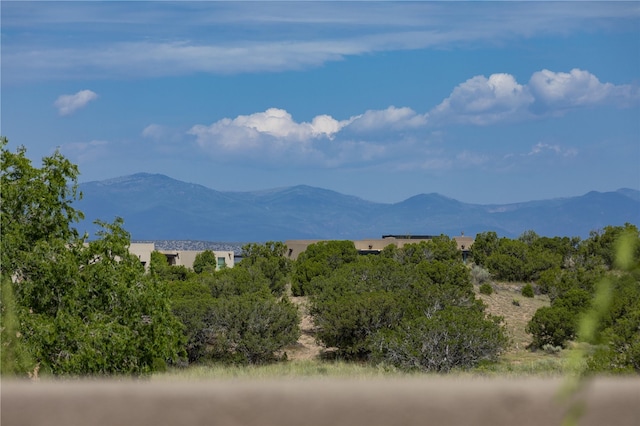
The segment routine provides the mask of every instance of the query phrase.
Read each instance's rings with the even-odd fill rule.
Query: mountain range
[[[201,185],[179,181],[160,174],[140,173],[118,178],[79,184],[84,197],[75,206],[85,213],[85,220],[78,225],[78,229],[93,234],[98,227],[92,223],[95,219],[111,221],[117,216],[122,217],[133,240],[187,240],[249,242],[282,241],[290,239],[355,239],[378,238],[385,234],[420,235],[475,235],[479,232],[494,231],[499,235],[513,238],[528,230],[547,236],[572,236],[587,237],[591,231],[600,229],[607,225],[640,224],[640,190],[622,189],[610,192],[590,192],[581,196],[498,205],[469,204],[434,193],[417,195],[397,203],[378,203],[320,188],[301,185],[269,190],[246,192],[228,192],[211,189]]]

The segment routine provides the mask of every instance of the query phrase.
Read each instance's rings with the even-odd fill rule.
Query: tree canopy
[[[3,357],[9,349],[30,362],[2,364],[3,374],[20,373],[37,368],[42,372],[71,375],[90,374],[145,374],[161,368],[179,358],[182,345],[181,325],[171,312],[163,282],[145,274],[142,266],[137,258],[129,254],[130,235],[124,230],[122,219],[116,218],[113,223],[97,222],[103,227],[96,240],[88,241],[79,235],[73,224],[83,215],[71,205],[80,195],[77,190],[78,168],[57,152],[43,159],[41,168],[34,167],[26,156],[26,149],[20,147],[14,154],[6,149],[7,139],[2,137],[1,211],[2,233],[2,319],[17,318],[17,331],[2,343]]]

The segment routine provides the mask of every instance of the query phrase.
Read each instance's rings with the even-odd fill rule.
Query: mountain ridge
[[[485,231],[496,231],[500,236],[515,237],[529,229],[546,236],[588,236],[589,232],[606,226],[640,222],[640,191],[628,188],[605,192],[592,191],[580,196],[502,204],[478,204],[466,203],[434,192],[417,194],[397,203],[380,203],[322,188],[300,185],[254,191],[220,191],[198,184],[180,181],[163,174],[138,173],[131,175],[79,184],[84,197],[76,205],[88,218],[79,224],[79,231],[94,234],[97,227],[90,222],[96,219],[111,221],[116,215],[125,219],[125,227],[134,240],[282,241],[290,239],[354,239],[377,238],[384,234],[423,234],[472,235]]]

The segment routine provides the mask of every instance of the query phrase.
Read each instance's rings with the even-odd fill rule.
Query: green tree
[[[30,255],[33,247],[38,241],[59,240],[69,244],[78,240],[78,231],[71,225],[83,218],[83,214],[72,206],[73,201],[81,197],[77,187],[78,168],[58,152],[49,157],[43,158],[41,168],[34,167],[26,156],[26,148],[20,146],[15,153],[5,148],[9,141],[4,137],[0,137],[1,167],[0,185],[2,198],[0,222],[2,233],[0,241],[0,266],[2,273],[22,275],[23,264]]]
[[[270,287],[271,281],[256,267],[238,267],[222,269],[214,273],[201,273],[184,282],[177,282],[171,285],[171,302],[174,312],[185,326],[186,348],[190,362],[209,360],[245,364],[261,364],[281,359],[284,355],[284,349],[297,341],[300,332],[298,310],[287,298],[278,298],[272,292]]]
[[[8,319],[9,294],[13,294],[21,344],[40,371],[56,374],[144,374],[162,367],[166,361],[175,361],[181,353],[181,326],[170,310],[163,283],[145,274],[139,260],[128,253],[129,235],[122,227],[122,219],[117,219],[112,223],[100,223],[103,229],[96,240],[86,244],[72,225],[83,215],[71,206],[77,195],[77,168],[58,153],[44,158],[42,169],[32,166],[23,147],[12,153],[5,149],[6,140],[2,138],[1,210],[2,232],[2,262],[0,266],[4,285],[11,281],[11,291],[3,291],[3,322]]]
[[[533,334],[532,348],[541,348],[546,345],[559,346],[564,347],[568,341],[575,338],[578,317],[577,313],[562,307],[543,307],[538,309],[526,327],[527,333]]]
[[[245,364],[263,364],[283,358],[286,354],[282,351],[286,346],[294,344],[300,336],[298,308],[285,298],[278,301],[274,296],[262,297],[256,294],[247,293],[242,295],[217,299],[204,319],[205,325],[204,333],[210,355],[213,360]]]
[[[242,268],[252,269],[261,274],[269,281],[269,286],[273,294],[280,297],[284,292],[292,266],[291,260],[285,257],[287,249],[285,243],[269,241],[264,244],[258,244],[254,243],[243,246],[242,251],[242,260],[238,266]]]
[[[457,247],[456,241],[445,235],[441,235],[428,241],[422,241],[418,243],[406,244],[400,249],[394,245],[389,245],[382,251],[381,256],[391,258],[403,264],[410,263],[417,264],[423,261],[446,261],[455,262],[462,259],[461,254]]]
[[[217,260],[216,256],[214,252],[210,250],[206,250],[197,254],[194,261],[193,266],[193,271],[199,274],[206,270],[215,271],[217,267]]]
[[[150,266],[150,274],[163,281],[173,282],[178,281],[185,281],[189,279],[193,273],[183,265],[170,265],[165,255],[158,251],[154,251],[151,253]]]
[[[496,232],[490,231],[477,234],[473,244],[471,247],[470,252],[472,261],[477,265],[486,267],[485,263],[488,257],[498,248],[499,240]]]
[[[637,237],[640,232],[636,226],[627,222],[624,226],[607,226],[599,231],[592,231],[589,238],[580,245],[578,252],[581,265],[589,269],[602,265],[610,269],[615,267],[616,243],[622,235],[629,234],[634,236],[631,249],[630,249],[633,259],[640,262],[640,238]]]
[[[432,318],[444,309],[455,307],[481,313],[476,317],[484,319],[484,305],[475,299],[468,268],[463,264],[460,256],[456,262],[432,261],[421,260],[418,264],[400,262],[390,257],[380,256],[366,256],[353,263],[345,264],[328,276],[318,276],[311,283],[312,292],[310,311],[317,329],[316,339],[328,347],[335,347],[342,357],[358,359],[369,359],[375,351],[387,362],[394,364],[392,358],[386,358],[387,351],[375,349],[381,342],[379,338],[382,333],[403,329],[424,318]],[[412,335],[412,344],[418,344],[419,338]],[[497,353],[502,349],[496,348]]]
[[[172,311],[184,326],[183,330],[186,341],[185,348],[189,363],[196,362],[206,356],[208,343],[207,340],[205,319],[216,302],[212,295],[209,286],[198,280],[192,279],[185,281],[179,281],[172,283],[169,287],[169,295],[171,303]]]
[[[312,244],[310,244],[304,252],[300,254],[294,265],[292,276],[292,291],[295,296],[301,296],[309,293],[311,281],[316,277],[322,276],[327,277],[335,270],[344,264],[355,262],[358,257],[358,253],[352,241],[323,241]]]

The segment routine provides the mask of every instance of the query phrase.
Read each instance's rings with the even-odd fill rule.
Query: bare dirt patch
[[[289,298],[298,307],[301,317],[301,322],[300,326],[301,330],[301,335],[296,345],[292,346],[286,348],[287,358],[290,360],[306,360],[315,359],[319,357],[323,350],[322,346],[318,345],[315,338],[316,332],[312,319],[308,311],[308,297],[292,297]]]
[[[550,301],[548,295],[535,295],[534,298],[528,298],[521,295],[521,290],[524,284],[508,283],[493,283],[494,293],[490,295],[479,294],[479,287],[475,288],[476,294],[487,306],[487,312],[493,315],[502,316],[511,340],[510,352],[517,352],[525,350],[532,340],[532,336],[525,331],[527,323],[529,322],[537,310],[541,307],[550,305]]]

